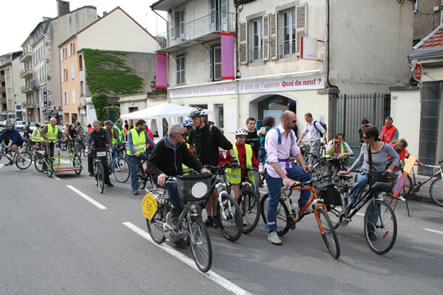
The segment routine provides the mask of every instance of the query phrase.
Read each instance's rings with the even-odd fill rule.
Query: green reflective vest
[[[136,128],[134,128],[130,130],[132,138],[132,144],[136,153],[142,153],[144,152],[146,147],[146,143],[145,130],[142,130],[139,135]],[[130,151],[129,147],[128,146],[127,154],[131,156],[135,155]]]
[[[33,142],[39,142],[43,141],[43,138],[41,137],[39,128],[36,127],[33,132],[31,140]]]
[[[48,142],[56,142],[58,138],[59,128],[56,126],[53,128],[51,124],[48,124],[47,126],[48,130],[46,134],[46,136],[48,139],[47,143]]]
[[[120,141],[122,144],[124,141],[124,132],[122,127],[117,124],[116,123],[115,128],[119,129],[117,130]]]
[[[241,168],[229,168],[227,169],[226,170],[227,180],[232,184],[240,184],[241,180]],[[249,168],[253,168],[252,163],[252,157],[253,153],[252,148],[249,144],[245,144],[246,156],[246,167]],[[248,172],[248,177],[251,182],[254,182],[254,178],[253,171],[251,170],[249,171]],[[238,154],[238,152],[236,144],[234,144],[233,147],[234,154],[237,159],[239,159]]]
[[[112,144],[115,145],[118,143],[117,139],[115,137],[115,132],[116,132],[115,128],[112,128],[111,131],[112,140]]]

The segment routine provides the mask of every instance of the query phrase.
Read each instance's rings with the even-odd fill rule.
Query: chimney
[[[70,5],[69,1],[67,1],[57,0],[57,3],[58,17],[60,17],[62,16],[70,13]]]

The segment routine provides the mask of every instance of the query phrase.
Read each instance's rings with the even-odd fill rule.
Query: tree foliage
[[[98,120],[102,121],[106,120],[105,108],[108,104],[107,101],[107,97],[105,94],[99,93],[94,93],[92,96],[92,101],[96,112],[97,118]]]

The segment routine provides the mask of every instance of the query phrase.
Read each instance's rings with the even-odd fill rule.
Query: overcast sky
[[[57,4],[56,0],[1,0],[0,11],[0,55],[15,51],[22,50],[21,45],[26,39],[37,24],[41,21],[43,16],[52,17],[57,17]],[[116,7],[119,6],[135,19],[141,25],[147,28],[150,33],[154,35],[166,32],[165,22],[154,13],[151,10],[149,6],[157,0],[70,0],[70,11],[86,5],[96,6],[98,15],[102,15],[104,11],[109,12]]]

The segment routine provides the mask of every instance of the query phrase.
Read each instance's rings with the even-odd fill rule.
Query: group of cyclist
[[[184,206],[178,195],[176,183],[166,182],[167,177],[182,175],[190,168],[201,173],[210,173],[205,165],[216,166],[222,161],[230,162],[232,166],[227,171],[227,179],[232,185],[235,199],[240,198],[240,181],[246,177],[253,181],[254,175],[239,167],[250,169],[263,166],[269,197],[265,228],[268,232],[268,241],[275,245],[283,244],[276,232],[277,226],[276,222],[277,209],[283,184],[293,186],[296,180],[302,182],[310,180],[312,167],[304,160],[299,144],[306,134],[311,144],[311,152],[319,153],[321,144],[326,144],[326,131],[322,124],[312,118],[312,114],[308,113],[304,116],[307,125],[298,139],[294,131],[297,119],[293,111],[282,111],[279,126],[274,126],[273,120],[257,134],[255,118],[247,118],[246,127],[235,131],[236,143],[232,144],[217,127],[208,122],[204,110],[195,107],[189,115],[190,119],[180,124],[175,124],[170,127],[167,135],[156,144],[148,132],[145,120],[138,120],[135,126],[127,134],[127,160],[129,164],[132,194],[139,195],[137,174],[140,161],[148,159],[147,168],[155,183],[166,188],[173,207],[171,214],[173,219],[177,219]],[[398,137],[398,133],[389,116],[381,135],[385,141],[380,141],[378,129],[366,122],[362,129],[363,142],[358,158],[350,168],[339,173],[348,174],[352,171],[360,171],[350,195],[348,207],[352,206],[356,198],[368,182],[368,171],[372,169],[379,173],[398,170],[400,154],[408,144],[402,139],[395,144],[386,141],[395,141]],[[106,121],[104,129],[100,121],[95,121],[87,141],[86,152],[90,151],[92,147],[97,151],[106,151],[113,154],[110,166],[106,157],[101,158],[105,174],[105,184],[112,187],[109,174],[117,155],[116,145],[125,144],[123,122],[120,118],[114,125],[112,121]],[[69,126],[67,134],[57,127],[57,120],[53,118],[42,128],[37,124],[32,136],[33,141],[41,141],[47,144],[49,156],[53,156],[57,139],[81,140],[83,135],[82,125],[77,125],[73,132]],[[352,150],[344,140],[344,134],[338,134],[328,144],[326,154],[341,161],[346,157],[353,155]],[[5,130],[0,133],[0,142],[7,137],[12,141],[9,150],[18,153],[18,149],[23,143],[23,139],[11,123],[7,123]],[[217,213],[217,194],[215,189],[207,204],[207,226],[218,226],[215,217]],[[299,208],[303,208],[310,196],[310,190],[305,190],[300,193]],[[88,170],[90,176],[94,176],[92,157],[92,153],[88,153]],[[226,155],[220,158],[219,148],[226,150]],[[297,165],[291,161],[290,157],[295,158]]]

